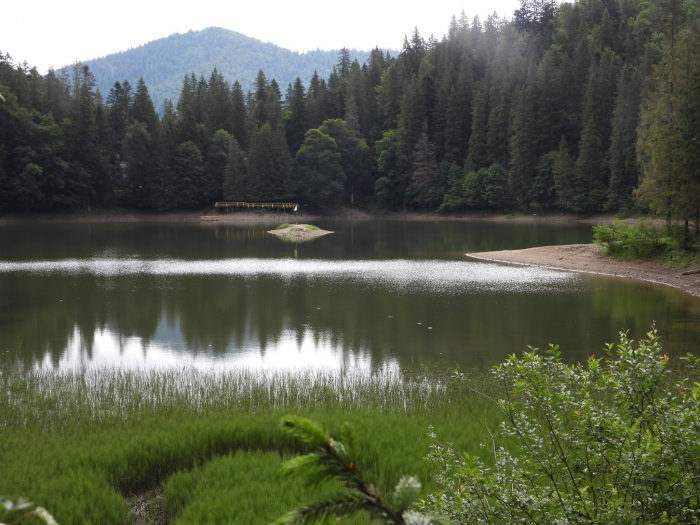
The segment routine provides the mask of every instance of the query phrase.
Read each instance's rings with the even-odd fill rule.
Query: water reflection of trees
[[[560,343],[567,356],[577,360],[600,348],[605,341],[613,342],[619,329],[630,328],[634,337],[642,336],[654,318],[658,320],[661,333],[673,346],[684,350],[697,342],[697,300],[674,290],[652,288],[609,279],[584,280],[581,290],[558,293],[511,293],[497,292],[442,296],[435,294],[402,292],[349,280],[330,282],[300,278],[288,281],[264,276],[248,279],[219,276],[160,277],[148,275],[110,277],[13,274],[0,276],[0,350],[3,360],[37,363],[47,357],[58,364],[74,334],[78,333],[86,358],[91,359],[95,350],[95,334],[107,328],[122,340],[138,336],[146,346],[163,335],[157,332],[164,322],[186,344],[174,346],[182,352],[223,355],[253,344],[263,353],[291,334],[298,346],[309,333],[317,343],[322,340],[349,355],[365,352],[376,366],[394,357],[403,365],[433,363],[436,359],[448,364],[499,361],[508,353],[522,351],[528,343],[542,348],[551,342]]]

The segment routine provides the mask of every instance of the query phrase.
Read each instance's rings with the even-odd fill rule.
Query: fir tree
[[[235,136],[231,138],[224,180],[222,187],[223,198],[227,201],[245,201],[247,197],[246,185],[247,179],[245,158],[243,152],[240,148]]]

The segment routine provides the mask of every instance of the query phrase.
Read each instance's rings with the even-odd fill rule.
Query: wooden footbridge
[[[216,208],[266,208],[274,209],[272,208],[285,209],[292,209],[296,211],[298,208],[298,203],[260,203],[238,202],[216,202],[215,205]]]

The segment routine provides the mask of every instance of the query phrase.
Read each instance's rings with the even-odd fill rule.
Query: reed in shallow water
[[[98,368],[62,371],[41,369],[25,372],[7,368],[0,372],[0,466],[0,493],[7,497],[24,496],[52,510],[60,523],[123,523],[128,512],[124,496],[162,484],[169,488],[169,477],[179,472],[173,480],[201,479],[204,486],[213,483],[206,473],[218,478],[217,487],[227,483],[216,464],[240,451],[239,460],[249,466],[260,460],[260,468],[240,469],[227,494],[238,484],[258,486],[261,502],[275,499],[272,481],[256,481],[255,473],[269,468],[257,451],[275,451],[279,454],[299,453],[298,446],[279,431],[280,416],[291,413],[311,418],[333,431],[347,420],[372,441],[363,447],[362,464],[381,488],[393,486],[404,473],[413,473],[430,489],[429,464],[422,460],[428,450],[430,425],[443,436],[451,436],[458,448],[478,453],[478,446],[498,424],[499,414],[492,403],[470,389],[492,392],[495,387],[486,374],[474,373],[471,385],[450,382],[448,373],[431,370],[416,374],[382,373],[367,376],[349,372],[333,373],[252,372],[241,370],[200,370],[193,368],[147,369]],[[195,490],[193,498],[170,508],[171,517],[203,514],[202,522],[221,521],[218,513],[202,503],[211,491]]]

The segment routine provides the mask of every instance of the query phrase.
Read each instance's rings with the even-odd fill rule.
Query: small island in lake
[[[313,225],[307,224],[287,224],[285,223],[270,231],[267,232],[281,237],[297,241],[303,241],[308,240],[328,234],[333,232],[321,229]]]

